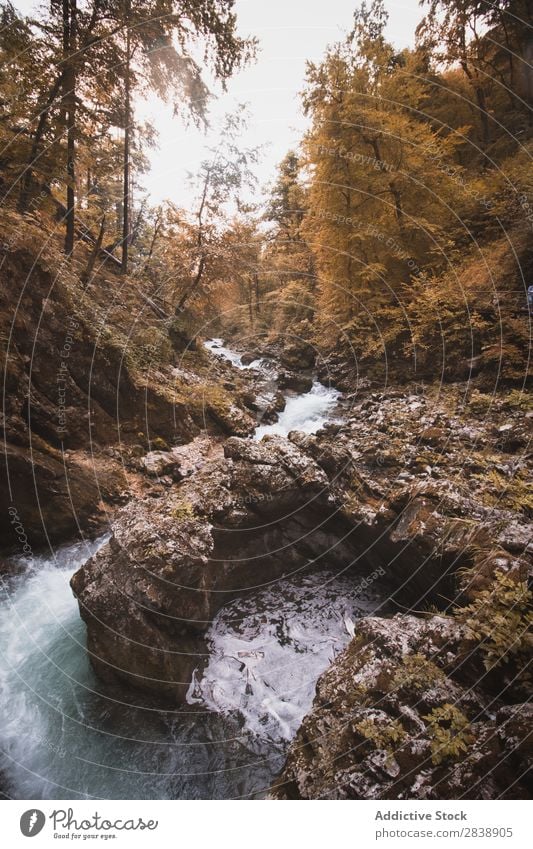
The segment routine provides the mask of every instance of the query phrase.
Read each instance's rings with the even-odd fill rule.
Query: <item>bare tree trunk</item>
[[[485,94],[483,87],[477,84],[475,90],[476,94],[476,98],[480,112],[482,131],[483,144],[487,147],[491,140],[490,126]]]
[[[144,199],[139,209],[132,227],[131,226],[130,238],[129,240],[130,246],[134,245],[138,237],[140,227],[144,213],[146,203],[146,199]]]
[[[101,250],[105,229],[105,213],[102,217],[98,235],[88,261],[87,266],[82,276],[82,280],[86,283],[89,282],[91,276],[98,256]]]
[[[39,114],[39,118],[33,139],[30,154],[23,173],[18,202],[18,211],[22,213],[27,211],[32,182],[33,172],[33,166],[38,157],[39,150],[46,127],[50,110],[58,94],[63,83],[63,73],[60,73],[49,91],[45,104]]]
[[[183,312],[186,303],[201,283],[205,266],[205,257],[203,254],[200,259],[197,271],[191,284],[185,291],[179,301],[175,311],[176,316]]]
[[[253,277],[248,277],[248,297],[249,317],[250,323],[252,330],[254,327],[254,284]]]
[[[401,192],[393,181],[390,181],[389,187],[394,199],[395,212],[401,236],[404,242],[407,242],[404,223],[404,214],[402,204]]]
[[[131,110],[130,71],[130,58],[131,41],[129,24],[130,10],[130,0],[125,0],[125,10],[126,46],[125,69],[125,119],[123,165],[123,221],[122,244],[122,273],[126,275],[128,268],[128,259],[130,235],[130,223],[129,219],[130,207],[130,132]]]
[[[161,210],[159,210],[154,227],[150,244],[148,255],[142,269],[143,273],[146,272],[152,257],[155,246],[156,241],[162,224],[162,215]]]
[[[208,168],[205,176],[201,201],[196,216],[198,227],[196,243],[197,250],[199,254],[199,261],[197,271],[191,284],[185,291],[179,301],[175,311],[175,315],[179,315],[184,309],[186,303],[194,292],[199,286],[203,277],[206,258],[204,246],[204,229],[203,218],[211,177],[211,168]]]
[[[64,84],[64,98],[67,141],[67,199],[65,249],[66,256],[71,256],[74,248],[75,228],[75,139],[76,117],[76,73],[75,69],[77,32],[77,0],[63,0],[63,47],[65,59]]]

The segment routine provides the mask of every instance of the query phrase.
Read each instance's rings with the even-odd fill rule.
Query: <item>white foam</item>
[[[317,679],[352,637],[354,620],[373,611],[378,603],[372,595],[356,596],[353,580],[323,570],[305,578],[280,580],[273,589],[266,589],[228,605],[218,614],[208,634],[210,658],[204,672],[195,674],[187,699],[190,704],[204,704],[212,711],[241,715],[244,728],[260,738],[277,742],[291,740],[312,705]]]
[[[61,799],[95,796],[101,798],[231,798],[264,793],[283,764],[286,747],[312,703],[316,679],[348,641],[357,617],[375,608],[370,596],[358,596],[353,580],[323,572],[304,578],[283,581],[221,609],[209,633],[211,655],[204,675],[197,676],[189,691],[189,705],[184,711],[159,711],[133,704],[127,705],[101,694],[102,684],[94,677],[85,648],[85,628],[69,585],[69,578],[103,540],[95,544],[67,546],[59,551],[56,558],[40,557],[24,562],[25,572],[7,581],[0,609],[0,683],[2,691],[2,713],[0,727],[1,768],[9,792],[21,799]]]
[[[243,369],[248,367],[243,366],[241,360],[242,355],[224,346],[223,340],[218,338],[209,340],[204,343],[205,348],[216,356],[229,362],[238,368]]]
[[[288,397],[285,409],[280,413],[277,423],[261,426],[256,429],[254,438],[259,441],[265,434],[277,434],[285,436],[292,431],[295,430],[310,434],[319,430],[323,425],[332,420],[332,412],[339,402],[340,392],[333,388],[329,388],[315,380],[311,389],[308,393]]]

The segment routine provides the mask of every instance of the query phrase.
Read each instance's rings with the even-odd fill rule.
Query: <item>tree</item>
[[[300,181],[300,163],[298,155],[290,150],[279,165],[277,178],[271,190],[265,217],[267,221],[274,222],[286,235],[290,239],[298,238],[300,226],[304,215],[304,191]]]
[[[66,201],[66,252],[71,253],[74,242],[76,202],[76,146],[80,133],[80,123],[91,113],[100,122],[112,126],[118,115],[113,113],[113,102],[122,88],[121,124],[124,128],[122,240],[124,244],[123,267],[127,269],[131,197],[128,187],[132,117],[131,105],[136,85],[143,84],[164,97],[172,95],[176,112],[187,112],[197,119],[203,119],[209,92],[201,74],[206,67],[223,85],[234,71],[254,55],[255,41],[237,36],[233,0],[60,0],[52,0],[51,8],[39,18],[31,21],[32,27],[41,31],[50,44],[48,63],[52,70],[50,84],[33,116],[32,144],[29,157],[21,175],[19,207],[22,212],[28,207],[33,173],[46,146],[59,144],[63,135],[65,139]],[[204,50],[202,65],[193,57],[201,44]],[[62,129],[55,134],[52,126],[57,117]],[[51,140],[45,142],[48,132]]]
[[[304,104],[314,123],[303,144],[312,177],[303,229],[317,262],[325,314],[345,322],[361,312],[359,300],[370,298],[374,304],[388,302],[397,297],[401,286],[427,266],[443,264],[448,243],[445,224],[453,230],[453,214],[448,206],[456,193],[446,167],[452,160],[459,139],[445,135],[420,112],[430,93],[420,68],[423,58],[415,51],[396,52],[383,36],[384,19],[382,3],[373,3],[370,12],[363,6],[349,39],[330,50],[321,65],[309,65]],[[369,16],[373,9],[377,19]]]
[[[199,289],[212,261],[217,256],[220,234],[227,216],[231,211],[242,207],[242,191],[247,188],[251,189],[255,183],[255,177],[250,167],[258,161],[259,148],[244,148],[237,144],[245,125],[245,119],[242,106],[235,114],[226,116],[221,132],[221,142],[216,148],[211,150],[212,157],[202,163],[197,175],[191,177],[191,183],[197,187],[197,204],[190,227],[191,241],[190,247],[192,274],[184,287],[175,309],[176,316],[183,312],[189,300]]]
[[[278,173],[270,192],[264,218],[273,225],[267,232],[260,273],[257,278],[261,283],[266,311],[276,332],[283,332],[290,325],[294,328],[301,320],[313,319],[316,279],[314,257],[305,238],[303,224],[309,211],[307,191],[303,173],[303,159],[294,151],[289,151],[278,167]]]
[[[77,22],[78,11],[77,6],[77,0],[62,0],[63,48],[63,102],[62,106],[65,117],[65,122],[67,146],[66,179],[67,189],[66,216],[65,252],[69,257],[74,250],[75,230],[75,183],[76,179],[75,160],[76,105],[76,86],[77,64],[76,56],[78,43]]]
[[[130,24],[131,8],[131,0],[124,0],[124,9],[125,49],[124,76],[124,111],[125,115],[124,122],[123,185],[123,218],[122,241],[122,258],[121,263],[122,273],[126,275],[128,268],[128,256],[130,237],[129,207],[130,203],[130,135],[131,113],[131,32]]]
[[[491,101],[502,93],[510,95],[512,108],[518,110],[531,122],[532,89],[529,84],[531,74],[526,70],[531,58],[528,52],[527,22],[533,20],[533,4],[532,0],[442,0],[422,0],[429,10],[417,29],[418,43],[431,52],[435,60],[448,66],[460,65],[473,93],[480,130],[480,139],[485,150],[492,141],[498,130]]]
[[[21,17],[9,2],[1,5],[0,50],[0,134],[3,154],[1,161],[5,190],[4,201],[19,191],[24,198],[23,211],[28,207],[31,170],[26,169],[21,180],[21,171],[29,159],[35,160],[39,151],[39,143],[34,136],[42,137],[46,123],[43,117],[47,112],[50,102],[58,96],[60,89],[60,80],[54,76],[53,64],[57,57],[53,47],[32,24],[31,19]],[[46,151],[39,164],[43,171],[52,174],[52,158]],[[36,134],[32,134],[30,116],[35,113],[40,116]]]

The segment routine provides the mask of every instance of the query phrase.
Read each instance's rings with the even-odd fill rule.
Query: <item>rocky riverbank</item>
[[[259,443],[235,437],[199,458],[190,474],[181,474],[177,460],[161,491],[126,506],[114,519],[112,539],[73,578],[72,585],[88,628],[88,644],[94,669],[106,681],[143,691],[153,698],[180,703],[186,696],[193,670],[205,664],[205,632],[217,610],[233,598],[288,575],[329,563],[348,569],[356,582],[382,574],[397,615],[359,621],[351,644],[319,681],[314,709],[304,721],[273,794],[278,798],[442,797],[524,795],[531,752],[527,730],[529,681],[525,668],[530,642],[528,581],[532,557],[529,442],[532,420],[527,397],[515,391],[491,397],[460,384],[445,388],[419,387],[360,393],[345,400],[344,420],[311,435],[293,431],[286,437],[268,436]]]
[[[530,650],[528,581],[531,564],[531,397],[515,389],[489,394],[484,384],[409,385],[382,390],[335,363],[319,359],[311,345],[294,340],[261,343],[227,361],[191,344],[172,346],[168,332],[149,318],[127,331],[130,314],[140,315],[134,292],[127,290],[110,310],[105,289],[80,291],[77,278],[54,279],[44,261],[33,271],[31,292],[23,287],[32,259],[32,225],[26,224],[1,270],[20,285],[2,287],[1,330],[7,340],[4,464],[10,487],[4,494],[3,526],[7,548],[18,542],[32,550],[47,539],[65,540],[75,531],[110,530],[110,540],[73,575],[72,583],[87,630],[90,661],[106,688],[158,706],[178,707],[188,698],[195,670],[199,678],[208,661],[207,630],[223,605],[268,586],[273,594],[280,579],[335,568],[362,589],[379,583],[384,609],[353,624],[353,640],[319,681],[314,708],[302,724],[273,793],[278,798],[415,797],[525,795],[528,760],[527,700],[532,688],[524,667]],[[337,396],[320,399],[314,372],[346,392],[336,410]],[[306,427],[291,429],[300,392],[311,417]],[[257,425],[266,438],[253,439]]]
[[[410,550],[425,548],[426,557],[417,561],[423,568],[442,553],[441,569],[451,577],[446,593],[437,592],[437,604],[446,615],[430,613],[360,620],[352,643],[319,680],[313,709],[303,722],[272,796],[279,799],[341,798],[530,798],[532,757],[530,656],[531,652],[531,502],[527,482],[531,477],[531,416],[527,398],[514,392],[494,398],[460,385],[424,395],[396,391],[370,397],[354,410],[352,424],[339,430],[336,438],[349,443],[351,458],[357,458],[361,489],[372,496],[378,517],[384,505],[398,511],[391,539],[402,538]],[[412,595],[408,606],[419,610],[421,601]],[[396,572],[394,557],[388,567]]]
[[[369,618],[358,621],[356,635],[350,645],[319,680],[312,710],[304,720],[292,745],[285,767],[271,794],[275,799],[388,799],[531,798],[532,732],[533,707],[528,700],[528,687],[514,687],[516,670],[490,674],[475,649],[475,640],[468,638],[471,621],[466,615],[457,617],[397,615],[390,619]]]

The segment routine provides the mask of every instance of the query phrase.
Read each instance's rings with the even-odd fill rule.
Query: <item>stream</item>
[[[286,392],[286,407],[279,415],[278,421],[272,424],[258,425],[254,437],[257,441],[267,434],[287,435],[294,429],[308,434],[316,432],[327,422],[335,419],[335,411],[341,398],[341,393],[333,387],[327,387],[315,378],[311,390],[306,393]],[[205,343],[205,347],[214,355],[229,362],[234,366],[242,370],[252,370],[262,375],[270,386],[272,391],[277,389],[275,378],[275,363],[267,358],[259,358],[246,365],[242,364],[241,355],[225,346],[222,339],[212,339]]]
[[[281,768],[289,743],[312,704],[316,680],[349,641],[357,618],[371,613],[381,604],[377,588],[360,593],[353,579],[340,570],[326,569],[280,581],[223,607],[207,632],[209,659],[205,668],[193,676],[185,706],[164,711],[146,705],[120,702],[94,675],[85,650],[85,628],[69,585],[70,577],[108,538],[101,539],[64,546],[49,555],[13,559],[15,574],[2,580],[0,607],[0,677],[2,712],[0,727],[0,773],[4,791],[13,798],[40,799],[100,798],[105,799],[195,799],[262,798]],[[309,394],[288,396],[287,406],[276,424],[258,428],[259,433],[287,433],[293,429],[318,430],[338,403],[338,393],[315,382]],[[224,348],[240,368],[240,356]]]

